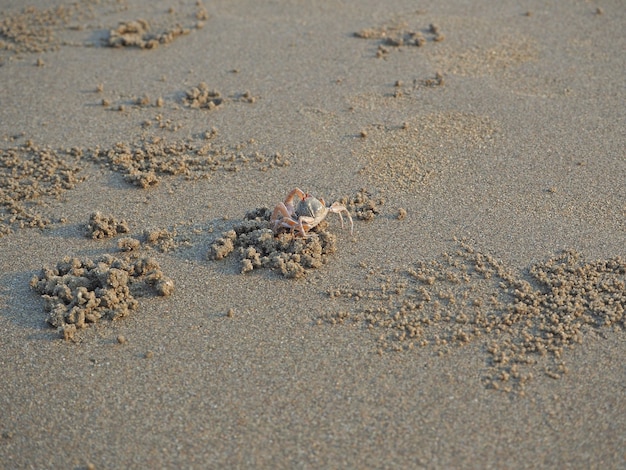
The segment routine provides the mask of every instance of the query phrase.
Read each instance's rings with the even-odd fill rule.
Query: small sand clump
[[[219,91],[210,89],[206,83],[202,82],[198,86],[194,87],[187,91],[184,101],[185,105],[191,108],[205,108],[211,110],[215,109],[222,105],[224,101]]]
[[[104,215],[98,211],[91,214],[89,222],[87,225],[88,236],[94,239],[101,239],[114,237],[121,233],[129,233],[129,228],[127,222],[124,220],[118,220],[109,215]]]
[[[135,251],[141,248],[141,243],[138,239],[130,237],[126,237],[118,239],[118,250],[125,252]]]
[[[421,47],[425,45],[429,42],[439,42],[443,41],[445,37],[438,26],[432,24],[427,28],[410,28],[408,24],[404,21],[390,23],[379,27],[364,29],[354,33],[355,37],[363,39],[374,40],[378,42],[377,58],[385,57],[390,52],[390,48],[398,49],[404,46],[413,47]]]
[[[430,87],[440,87],[444,86],[445,82],[443,74],[440,72],[436,72],[435,77],[422,80],[421,83],[423,86]]]
[[[45,299],[45,310],[48,314],[47,322],[61,333],[65,339],[72,340],[77,330],[84,328],[103,319],[114,320],[125,316],[138,308],[137,297],[153,294],[168,296],[172,294],[174,289],[174,282],[165,276],[154,259],[146,257],[133,260],[117,258],[110,255],[105,255],[94,260],[66,257],[53,268],[44,267],[39,275],[34,276],[30,286]]]
[[[203,82],[198,85],[186,91],[183,100],[183,104],[189,108],[213,110],[220,107],[227,101],[219,91],[209,87],[206,83]],[[240,102],[252,104],[257,101],[257,97],[253,96],[250,91],[245,91],[229,95],[228,102]]]
[[[176,229],[171,230],[165,229],[148,229],[150,230],[145,230],[143,236],[145,245],[155,248],[162,253],[169,252],[176,249],[179,245],[178,234]]]
[[[143,49],[153,49],[163,44],[168,44],[178,37],[184,35],[189,34],[192,30],[179,26],[175,26],[166,30],[155,32],[151,32],[150,24],[145,20],[139,19],[134,21],[121,22],[117,28],[109,31],[109,36],[106,42],[107,46],[116,48],[127,47],[135,47]]]
[[[189,235],[178,233],[176,228],[170,229],[148,229],[143,231],[143,234],[131,237],[126,237],[118,239],[118,249],[122,252],[135,252],[142,249],[151,250],[156,250],[162,253],[166,253],[174,251],[181,247],[190,246]]]
[[[365,221],[372,221],[380,212],[380,206],[384,205],[384,198],[373,198],[371,194],[366,189],[362,188],[353,197],[345,197],[338,201],[346,206],[346,207],[357,219]]]
[[[259,208],[246,214],[243,220],[234,226],[232,230],[223,233],[210,247],[208,257],[212,260],[221,260],[235,251],[239,260],[241,268],[241,273],[246,273],[258,268],[268,268],[276,270],[286,277],[295,279],[303,277],[308,270],[318,268],[327,262],[328,256],[336,251],[336,237],[327,230],[328,224],[324,221],[310,231],[307,238],[297,237],[288,231],[275,235],[272,230],[270,222],[271,212],[269,208]]]

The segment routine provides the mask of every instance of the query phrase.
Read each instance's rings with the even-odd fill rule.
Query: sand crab
[[[344,225],[342,212],[346,214],[350,222],[350,229],[353,234],[353,223],[352,218],[346,207],[338,202],[335,202],[329,206],[326,206],[323,198],[318,199],[303,191],[298,188],[294,188],[288,195],[284,202],[280,203],[276,206],[270,219],[275,233],[281,228],[289,228],[293,233],[296,229],[301,237],[307,237],[307,231],[318,225],[330,212],[336,213],[340,216],[342,229]],[[296,197],[300,200],[296,204],[294,200]]]

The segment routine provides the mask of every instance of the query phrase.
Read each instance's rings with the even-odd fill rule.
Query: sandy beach
[[[312,468],[626,468],[626,90],[626,9],[621,1],[540,2],[429,1],[226,1],[4,0],[0,9],[0,420],[0,468]],[[330,212],[306,226],[297,219],[321,200]],[[293,204],[294,215],[274,211],[281,202]],[[307,196],[286,201],[296,187]]]

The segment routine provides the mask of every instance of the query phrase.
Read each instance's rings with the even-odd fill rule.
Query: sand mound
[[[41,294],[45,300],[45,310],[48,314],[47,322],[52,326],[57,328],[67,341],[73,339],[76,331],[102,319],[114,320],[125,316],[138,307],[137,297],[153,293],[163,296],[169,296],[173,292],[174,282],[165,276],[155,260],[146,256],[134,260],[117,258],[110,255],[105,255],[94,260],[66,257],[53,268],[44,267],[40,275],[35,275],[31,281],[31,287]]]
[[[223,233],[210,247],[208,257],[213,260],[223,259],[235,251],[241,265],[241,272],[245,273],[258,268],[270,268],[278,271],[287,278],[299,278],[305,275],[307,270],[317,268],[326,263],[329,255],[336,251],[336,237],[326,230],[328,224],[324,221],[310,231],[308,238],[297,237],[289,232],[280,233],[275,236],[272,230],[270,222],[271,210],[265,207],[248,212],[242,221],[234,226],[232,230]]]

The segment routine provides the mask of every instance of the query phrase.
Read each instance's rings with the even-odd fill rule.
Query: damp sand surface
[[[554,5],[503,2],[497,11],[477,1],[416,4],[399,0],[304,4],[255,2],[34,1],[27,6],[10,1],[0,15],[0,368],[0,468],[538,468],[621,468],[626,466],[626,412],[624,397],[626,342],[626,176],[623,70],[625,12],[619,1]],[[317,200],[345,207],[354,222],[333,212],[305,233],[275,223],[277,204],[306,217],[317,206],[285,198],[296,187]]]

